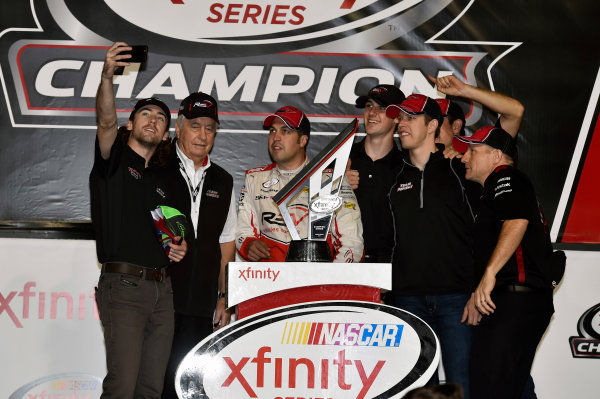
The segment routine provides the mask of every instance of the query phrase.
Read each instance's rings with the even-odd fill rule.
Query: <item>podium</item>
[[[391,289],[391,263],[332,263],[310,262],[232,262],[228,264],[227,283],[227,307],[237,306],[236,317],[240,319],[259,312],[278,307],[306,302],[330,300],[353,300],[380,303],[380,291]]]
[[[209,399],[248,398],[271,399],[380,398],[399,399],[409,390],[425,384],[436,370],[439,360],[439,342],[433,331],[423,320],[403,310],[380,303],[380,290],[391,289],[391,264],[293,262],[279,263],[233,262],[228,265],[226,306],[238,308],[236,320],[198,343],[186,356],[177,370],[175,385],[180,399]]]

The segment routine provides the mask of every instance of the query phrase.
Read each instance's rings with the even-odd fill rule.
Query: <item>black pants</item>
[[[172,347],[166,374],[162,399],[178,399],[175,389],[175,377],[177,368],[182,360],[193,347],[213,332],[212,317],[201,317],[185,315],[179,313],[175,313],[175,329]]]
[[[551,291],[543,292],[508,292],[492,293],[492,299],[496,306],[495,312],[489,316],[484,316],[479,325],[475,328],[471,350],[470,376],[471,394],[472,399],[520,399],[528,377],[537,347],[549,323],[554,310]]]

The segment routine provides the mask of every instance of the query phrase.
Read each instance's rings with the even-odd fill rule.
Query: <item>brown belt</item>
[[[159,269],[149,268],[123,262],[108,262],[103,264],[102,269],[102,273],[117,273],[135,276],[146,280],[161,281],[165,279],[169,276],[169,266]]]

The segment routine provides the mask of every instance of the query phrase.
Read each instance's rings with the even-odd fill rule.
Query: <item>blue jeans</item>
[[[462,323],[461,320],[464,308],[471,295],[467,294],[447,294],[443,295],[407,296],[394,295],[391,299],[392,305],[412,313],[425,321],[434,330],[440,341],[443,364],[447,382],[453,382],[459,384],[464,390],[464,398],[469,399],[469,359],[472,336],[472,327]],[[430,381],[430,384],[437,384],[439,380],[436,372]]]

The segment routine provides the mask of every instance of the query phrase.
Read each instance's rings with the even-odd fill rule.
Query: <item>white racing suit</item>
[[[283,171],[278,168],[275,163],[246,171],[245,183],[240,195],[238,217],[236,232],[236,246],[241,257],[247,260],[247,247],[250,242],[258,239],[268,244],[271,257],[260,261],[284,262],[291,237],[277,205],[272,199],[308,162],[308,158],[301,167],[293,171]],[[363,245],[361,215],[357,200],[344,175],[339,195],[342,200],[342,204],[334,213],[327,239],[333,254],[334,262],[360,262],[363,258]],[[301,238],[306,239],[308,232],[308,194],[306,189],[288,204],[290,215],[296,226]]]

